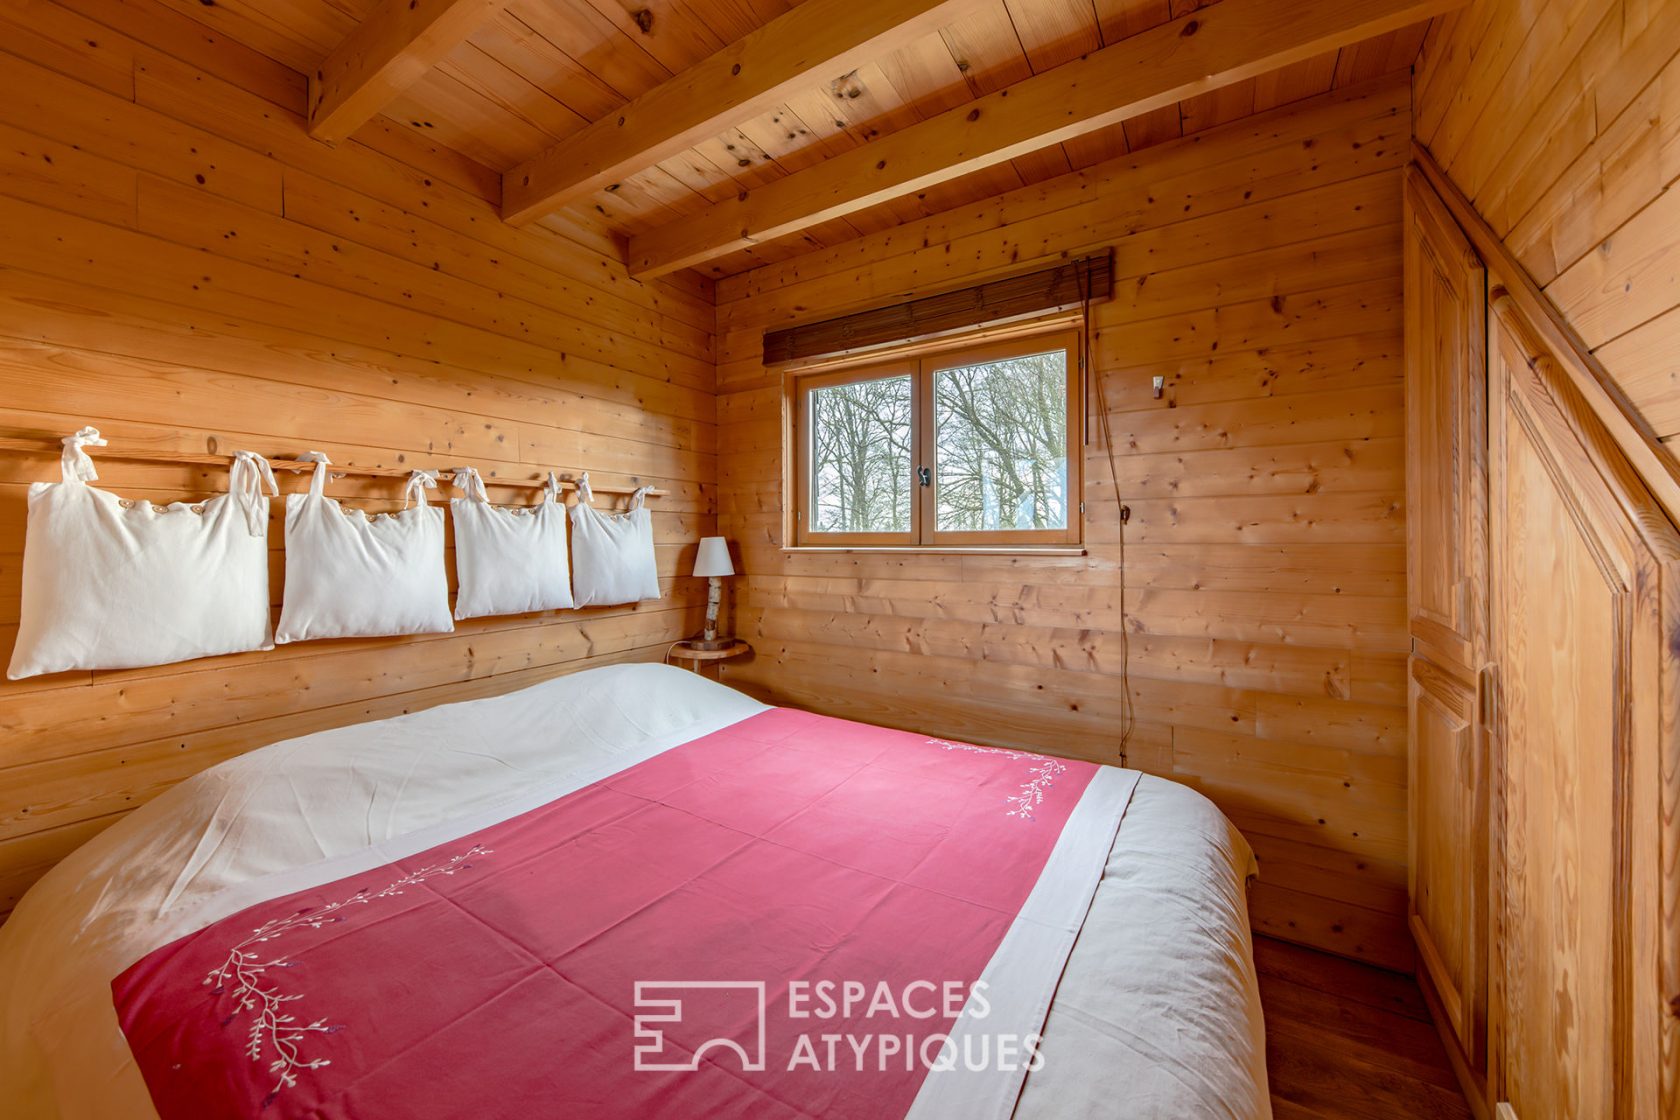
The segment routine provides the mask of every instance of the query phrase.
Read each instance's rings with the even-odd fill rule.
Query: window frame
[[[918,413],[919,373],[916,361],[902,359],[854,366],[830,372],[805,374],[797,378],[797,418],[795,424],[797,447],[796,485],[797,493],[795,524],[802,536],[814,536],[826,547],[912,547],[919,538],[922,506],[912,476],[910,496],[910,529],[906,532],[809,532],[807,512],[811,507],[811,474],[813,450],[813,428],[809,419],[811,394],[815,390],[866,381],[908,376],[911,382],[912,433],[910,458],[913,477],[919,435],[915,427]]]
[[[785,492],[795,496],[788,514],[784,547],[809,550],[853,550],[1007,552],[1082,551],[1084,539],[1084,383],[1079,330],[1064,323],[1051,329],[994,336],[982,334],[943,340],[939,345],[923,345],[890,357],[872,356],[813,370],[787,371],[785,381]],[[939,470],[934,389],[941,371],[1060,350],[1066,354],[1067,524],[1063,529],[938,530],[937,503]],[[813,433],[810,415],[811,390],[907,374],[912,382],[910,530],[902,533],[811,532],[810,524]],[[916,471],[924,467],[931,472],[929,485],[918,485]]]

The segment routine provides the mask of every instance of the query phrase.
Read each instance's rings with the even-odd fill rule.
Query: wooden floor
[[[1409,977],[1258,936],[1255,951],[1266,1022],[1269,1078],[1276,1120],[1393,1120],[1400,1118],[1469,1120],[1470,1115],[1416,983]]]

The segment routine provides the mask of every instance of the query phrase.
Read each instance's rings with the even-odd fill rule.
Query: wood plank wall
[[[705,587],[677,574],[692,562],[692,541],[713,530],[716,459],[712,293],[700,284],[631,282],[612,245],[587,228],[514,230],[497,219],[494,175],[377,122],[334,150],[303,134],[304,79],[149,0],[25,0],[0,10],[0,435],[54,438],[92,422],[118,446],[203,452],[244,447],[272,455],[320,447],[338,463],[382,466],[476,464],[484,473],[524,479],[551,468],[611,482],[651,481],[673,492],[652,504],[665,600],[636,607],[463,623],[452,637],[315,643],[146,671],[68,674],[0,685],[0,916],[37,876],[76,845],[189,773],[254,746],[308,731],[502,691],[602,661],[661,658],[669,642],[697,629]],[[9,659],[18,619],[26,484],[59,477],[56,456],[0,455],[0,663]],[[103,461],[101,485],[160,502],[225,488],[225,473]],[[400,482],[345,479],[329,491],[373,509],[393,508]],[[270,526],[278,599],[282,529]]]
[[[1671,189],[1680,177],[1680,4],[1670,0],[1479,0],[1434,22],[1420,57],[1415,88],[1416,134],[1557,306],[1658,435],[1671,447],[1680,434],[1680,190]]]
[[[1410,137],[1410,76],[1403,72],[718,283],[720,527],[741,546],[743,574],[733,582],[737,628],[758,647],[752,661],[725,666],[725,680],[762,696],[831,713],[984,742],[1118,761],[1121,620],[1131,627],[1131,680],[1139,721],[1128,762],[1196,786],[1217,801],[1255,843],[1264,869],[1252,896],[1256,926],[1277,936],[1393,966],[1406,966],[1405,599],[1401,366],[1400,174]],[[1096,365],[1106,384],[1123,498],[1133,511],[1126,539],[1129,572],[1122,600],[1116,498],[1101,445],[1087,450],[1088,558],[807,553],[781,551],[780,375],[760,364],[763,330],[996,276],[1112,244],[1116,251],[1117,297],[1094,310]],[[1154,374],[1168,378],[1165,400],[1151,399]]]

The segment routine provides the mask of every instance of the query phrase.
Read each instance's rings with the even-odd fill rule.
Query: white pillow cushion
[[[173,503],[161,508],[90,487],[97,474],[83,447],[106,445],[96,429],[86,428],[64,440],[61,483],[36,483],[29,488],[20,625],[8,672],[11,679],[70,670],[134,668],[271,647],[267,542],[268,504],[261,487],[277,492],[266,461],[248,452],[236,452],[229,474],[229,491],[201,503]]]
[[[559,499],[558,479],[550,472],[542,503],[531,507],[499,507],[489,504],[482,479],[474,468],[464,467],[453,470],[453,484],[467,495],[450,501],[454,525],[457,589],[454,617],[458,620],[493,615],[516,614],[573,607],[567,550],[566,507]]]
[[[587,472],[579,478],[579,501],[569,509],[573,531],[573,592],[577,606],[620,604],[661,597],[658,579],[650,513],[644,506],[647,487],[636,490],[626,511],[605,514],[593,508]]]
[[[452,631],[444,557],[443,511],[427,503],[425,489],[437,486],[433,472],[411,472],[402,512],[369,516],[361,510],[344,510],[339,502],[323,495],[329,461],[318,451],[299,457],[317,462],[309,492],[287,496],[285,540],[286,568],[282,613],[274,640],[278,643],[341,637],[371,637]]]

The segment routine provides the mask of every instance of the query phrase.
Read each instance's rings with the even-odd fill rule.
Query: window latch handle
[[[931,469],[925,466],[917,466],[916,473],[920,486],[925,487],[931,486]]]

